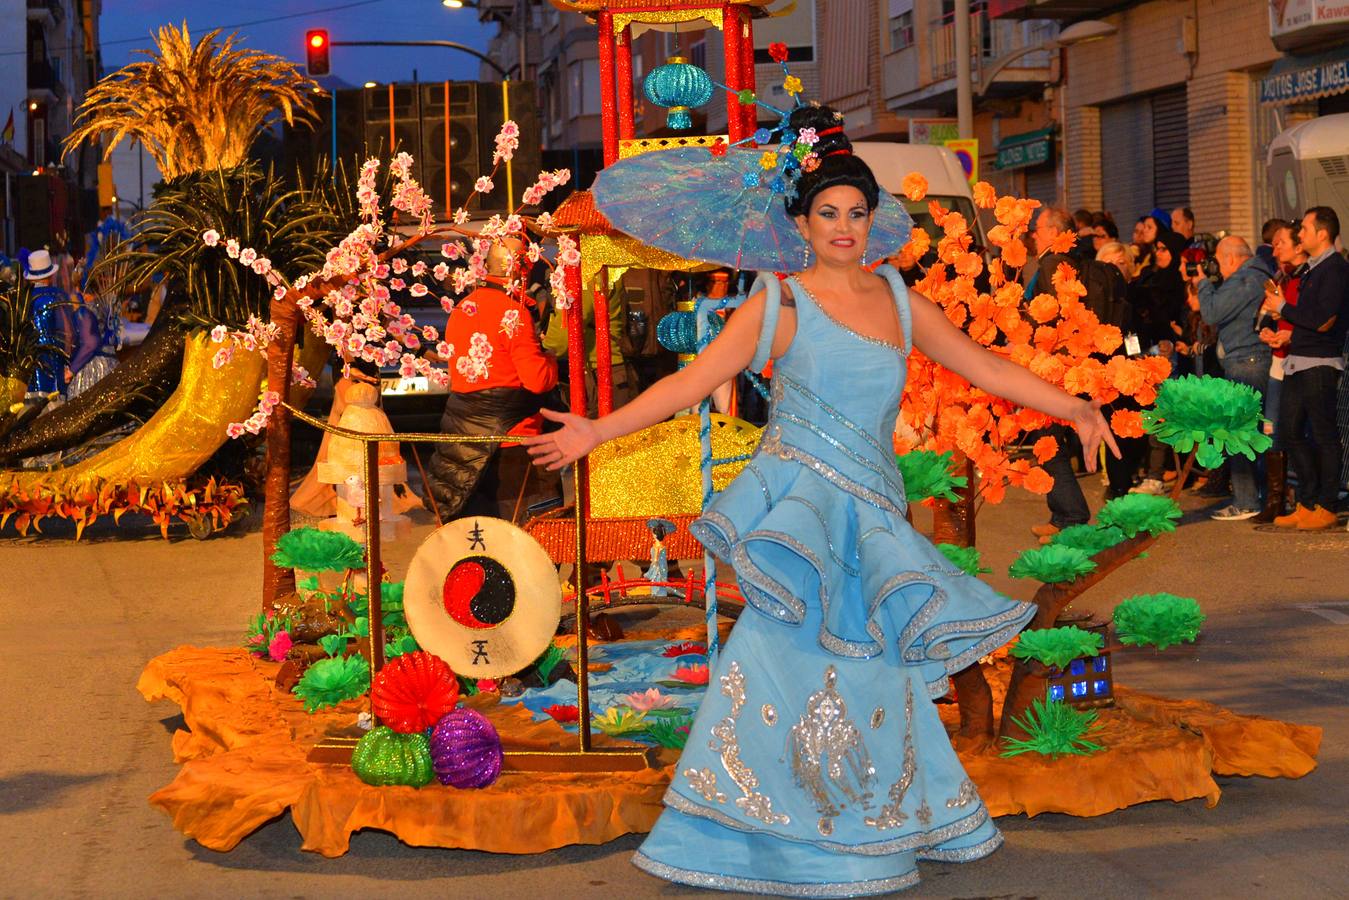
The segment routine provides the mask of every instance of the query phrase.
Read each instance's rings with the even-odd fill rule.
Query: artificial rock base
[[[176,779],[150,797],[150,803],[168,813],[177,829],[209,849],[227,852],[259,827],[289,811],[306,849],[334,858],[347,852],[352,833],[367,828],[390,832],[409,845],[534,854],[570,844],[596,844],[650,829],[661,811],[661,796],[673,775],[677,751],[658,751],[656,768],[635,772],[568,774],[504,773],[497,783],[483,790],[459,790],[434,784],[422,788],[369,786],[358,780],[349,767],[308,762],[306,756],[323,735],[350,727],[362,706],[357,700],[308,716],[297,698],[274,687],[277,665],[257,660],[241,649],[181,647],[149,661],[137,686],[147,701],[169,699],[179,706],[189,730],[178,730],[172,738],[173,759],[182,764]],[[1116,686],[1117,707],[1101,711],[1101,728],[1090,737],[1107,748],[1098,754],[1050,759],[1030,754],[1004,759],[990,748],[961,752],[961,759],[993,816],[1053,812],[1092,817],[1146,801],[1202,799],[1215,806],[1221,793],[1213,775],[1300,777],[1314,769],[1322,729],[1233,713],[1207,702],[1162,699]],[[551,721],[536,723],[521,705],[497,705],[492,697],[480,695],[465,701],[491,718],[509,749],[571,749],[577,740]],[[955,706],[942,706],[942,714],[954,728]],[[602,735],[596,735],[596,746],[614,745]]]

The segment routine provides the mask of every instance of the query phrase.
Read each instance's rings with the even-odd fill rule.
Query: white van
[[[943,230],[936,228],[928,211],[928,200],[936,200],[944,207],[959,213],[970,223],[975,245],[973,251],[985,254],[988,246],[983,224],[974,204],[971,188],[960,163],[953,152],[947,148],[933,145],[886,142],[857,142],[853,144],[853,152],[869,165],[882,187],[904,203],[918,227],[924,228],[931,237],[934,248]],[[914,171],[922,175],[928,180],[928,197],[918,203],[903,199],[902,182],[904,177]]]
[[[1334,208],[1342,222],[1349,221],[1349,113],[1323,116],[1301,123],[1282,132],[1271,141],[1267,153],[1267,176],[1276,215],[1299,221],[1307,208],[1320,205]]]

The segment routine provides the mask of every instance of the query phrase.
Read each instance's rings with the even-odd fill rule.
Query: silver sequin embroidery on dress
[[[771,825],[785,825],[790,823],[789,816],[773,811],[772,799],[758,791],[759,780],[751,768],[741,760],[737,730],[737,720],[745,702],[745,679],[738,662],[731,663],[726,674],[720,677],[721,693],[731,699],[731,712],[711,729],[714,740],[709,742],[710,749],[719,754],[724,769],[743,794],[733,802],[745,815]]]
[[[839,815],[841,805],[836,798],[864,807],[870,804],[875,777],[875,768],[863,742],[861,731],[849,717],[846,705],[836,686],[837,672],[832,664],[825,671],[825,687],[810,696],[800,720],[792,727],[789,738],[789,751],[792,769],[798,785],[804,788],[825,822]]]
[[[906,728],[904,738],[903,761],[900,777],[891,787],[888,794],[889,802],[883,806],[878,816],[864,818],[865,824],[880,830],[887,830],[901,826],[909,817],[900,809],[916,774],[916,753],[913,741],[913,722],[914,703],[912,682],[906,682],[905,711]]]

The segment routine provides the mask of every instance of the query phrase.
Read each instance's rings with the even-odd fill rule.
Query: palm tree
[[[197,171],[234,168],[244,162],[254,140],[278,110],[288,124],[315,119],[311,97],[319,87],[288,60],[271,54],[235,48],[236,35],[219,39],[220,31],[215,29],[194,45],[184,22],[183,26],[163,25],[156,38],[156,50],[137,51],[148,58],[128,65],[104,78],[86,94],[76,118],[77,126],[63,143],[67,154],[88,138],[111,134],[104,156],[105,161],[120,141],[128,137],[139,141],[152,156],[166,179]]]

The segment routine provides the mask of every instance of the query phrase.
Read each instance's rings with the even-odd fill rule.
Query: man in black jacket
[[[1344,368],[1343,348],[1349,324],[1349,262],[1334,249],[1340,228],[1337,214],[1329,207],[1319,206],[1306,211],[1299,234],[1303,249],[1309,255],[1308,270],[1301,280],[1296,305],[1285,305],[1280,295],[1267,294],[1263,309],[1293,324],[1280,403],[1279,429],[1287,438],[1290,456],[1298,477],[1298,505],[1293,513],[1273,520],[1276,526],[1312,530],[1326,529],[1337,523],[1334,508],[1338,495],[1341,458],[1341,444],[1335,420],[1337,387]]]

